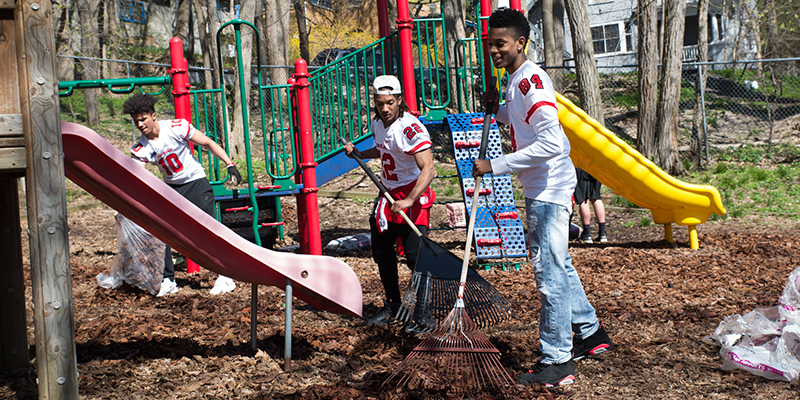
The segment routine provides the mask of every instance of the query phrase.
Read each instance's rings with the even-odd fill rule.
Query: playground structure
[[[481,125],[465,111],[479,111],[473,86],[484,87],[492,71],[481,39],[461,39],[455,50],[461,63],[451,68],[445,60],[443,68],[436,43],[445,39],[444,18],[411,20],[407,1],[398,1],[397,33],[390,33],[386,0],[378,0],[381,39],[334,63],[309,73],[303,60],[297,60],[295,73],[285,85],[263,85],[260,68],[257,75],[260,118],[250,121],[246,106],[242,111],[246,138],[251,124],[262,129],[266,170],[272,181],[269,185],[254,186],[250,142],[246,140],[248,189],[226,190],[216,161],[199,151],[197,158],[206,162],[220,204],[227,200],[244,200],[244,207],[218,206],[219,219],[225,221],[225,214],[249,213],[254,243],[227,234],[199,233],[197,237],[181,237],[181,231],[169,227],[171,222],[217,227],[215,220],[189,212],[170,217],[148,214],[139,206],[153,202],[159,206],[176,200],[164,195],[158,181],[123,172],[125,154],[103,155],[114,152],[83,127],[59,123],[58,95],[69,95],[76,89],[105,87],[113,92],[127,93],[145,86],[173,86],[176,118],[185,118],[228,148],[228,112],[224,89],[190,90],[180,41],[171,41],[172,67],[169,76],[162,77],[65,82],[55,83],[50,5],[23,0],[0,9],[0,37],[11,38],[0,42],[0,66],[3,71],[18,71],[19,79],[4,79],[0,85],[0,198],[2,202],[0,250],[12,257],[2,268],[10,283],[0,299],[2,370],[26,367],[28,362],[21,252],[16,178],[25,175],[26,179],[39,392],[41,397],[77,397],[77,382],[64,184],[60,177],[65,174],[111,206],[143,226],[164,241],[214,271],[253,283],[286,286],[288,304],[294,287],[299,289],[297,296],[316,307],[351,315],[360,315],[360,292],[357,300],[311,284],[309,278],[346,277],[339,262],[325,261],[329,269],[313,267],[309,263],[325,259],[277,253],[261,248],[264,231],[281,237],[280,196],[297,195],[300,253],[321,255],[317,193],[319,185],[357,166],[343,155],[337,137],[345,137],[363,149],[374,145],[369,131],[371,79],[380,74],[399,75],[410,110],[419,115],[432,132],[444,132],[452,137],[463,134],[463,140],[453,140],[454,149],[462,142],[467,155],[473,145],[470,125]],[[672,178],[565,100],[559,97],[559,116],[572,145],[572,160],[622,196],[653,211],[654,221],[664,225],[666,238],[672,240],[671,223],[689,226],[691,248],[699,248],[695,227],[713,214],[725,214],[715,188],[687,184]],[[238,86],[244,92],[240,28],[255,28],[247,22],[234,19],[219,29],[233,28],[237,46]],[[246,260],[247,268],[234,268],[213,253],[201,251],[214,241]],[[479,249],[508,243],[497,226],[493,234],[481,233]],[[263,222],[260,198],[275,197],[273,219]],[[115,185],[118,179],[146,188],[139,198]],[[481,1],[479,31],[484,40],[490,2]],[[526,249],[520,224],[513,223],[516,250]],[[487,227],[498,212],[510,218],[516,210],[485,210]],[[469,198],[469,170],[460,171],[465,198]],[[278,266],[300,261],[300,268],[283,269]],[[458,110],[462,117],[447,116],[447,109]],[[493,256],[508,257],[506,250],[493,252]],[[415,44],[420,65],[413,66]],[[203,247],[186,245],[195,241],[206,243]],[[86,159],[83,152],[94,152],[94,158]],[[447,83],[454,78],[455,94]],[[96,175],[98,169],[113,175]]]

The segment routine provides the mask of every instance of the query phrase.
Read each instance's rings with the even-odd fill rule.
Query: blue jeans
[[[584,339],[593,334],[600,328],[594,309],[587,299],[579,277],[571,262],[571,257],[568,250],[570,212],[564,207],[556,204],[526,198],[526,205],[529,242],[533,269],[542,304],[539,327],[540,337],[541,363],[546,364],[558,364],[566,362],[572,357],[572,332]]]

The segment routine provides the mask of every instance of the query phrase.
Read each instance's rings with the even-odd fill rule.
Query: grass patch
[[[689,182],[714,186],[720,193],[723,205],[728,213],[723,218],[732,217],[737,218],[746,216],[751,213],[768,213],[783,214],[795,219],[800,218],[800,184],[800,163],[784,164],[775,166],[763,167],[743,163],[723,162],[703,171],[694,171],[685,179]]]
[[[614,195],[611,201],[611,205],[620,207],[629,208],[640,208],[635,204],[627,199],[619,195]]]

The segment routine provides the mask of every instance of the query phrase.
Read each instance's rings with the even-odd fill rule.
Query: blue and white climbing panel
[[[514,198],[510,174],[498,175],[487,174],[483,176],[474,233],[476,252],[479,261],[495,259],[527,257],[527,248],[524,230],[514,203]],[[461,182],[467,213],[471,210],[472,201],[475,188],[475,180],[472,176],[473,164],[478,157],[483,125],[483,115],[478,113],[447,115],[445,125],[451,134],[457,167]],[[492,159],[502,155],[502,149],[500,132],[494,119],[490,128],[486,159]]]

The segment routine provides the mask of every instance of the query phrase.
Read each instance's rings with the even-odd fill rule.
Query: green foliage
[[[800,163],[785,164],[774,167],[763,167],[741,162],[733,163],[721,162],[703,171],[694,171],[686,180],[693,183],[712,185],[720,192],[723,205],[728,212],[727,216],[737,218],[745,216],[755,212],[780,214],[789,216],[796,219],[800,217],[800,186],[796,183],[800,181]],[[775,151],[779,156],[782,149],[775,147]]]
[[[75,91],[70,97],[60,97],[59,99],[61,115],[62,122],[86,123],[86,108],[85,99],[82,91]]]
[[[642,227],[646,227],[652,225],[652,221],[650,218],[646,217],[641,217],[639,220],[639,226]]]
[[[631,208],[639,208],[639,207],[627,199],[619,195],[614,195],[611,201],[612,205],[620,207]]]
[[[639,91],[635,89],[631,88],[632,89],[626,89],[620,92],[615,93],[607,99],[611,101],[612,103],[624,108],[628,111],[632,110],[638,106],[639,96]]]

